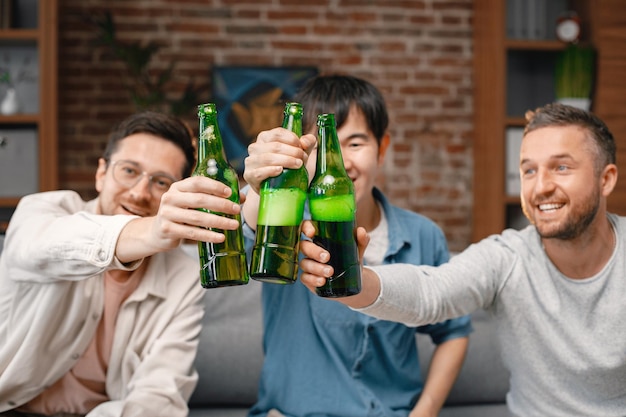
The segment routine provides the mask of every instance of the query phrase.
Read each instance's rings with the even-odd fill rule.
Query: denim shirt
[[[415,332],[428,333],[436,344],[467,335],[471,332],[471,324],[467,316],[437,324],[418,327],[409,327],[395,322],[379,320],[352,310],[342,304],[313,294],[299,280],[292,285],[264,284],[262,295],[264,318],[264,344],[265,358],[261,377],[257,403],[252,407],[249,416],[265,416],[269,410],[275,408],[289,417],[322,416],[360,417],[370,416],[391,417],[406,417],[416,402],[423,387],[415,339]],[[436,265],[447,262],[449,257],[445,236],[435,223],[423,216],[390,205],[380,191],[374,189],[374,196],[383,206],[389,224],[389,247],[383,263],[406,263]],[[254,232],[244,225],[247,249],[252,249]]]

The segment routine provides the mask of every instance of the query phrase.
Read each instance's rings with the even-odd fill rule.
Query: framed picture
[[[261,131],[271,129],[281,125],[285,101],[292,100],[300,87],[310,78],[318,74],[317,67],[255,67],[233,66],[217,66],[212,68],[212,95],[218,111],[218,121],[226,153],[230,163],[240,174],[244,171],[243,161],[247,155],[247,147]]]

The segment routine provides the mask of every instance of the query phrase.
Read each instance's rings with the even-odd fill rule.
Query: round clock
[[[569,14],[566,16],[564,16],[558,19],[556,27],[556,35],[558,39],[564,42],[568,43],[575,42],[579,40],[581,27],[580,26],[580,20],[576,14]]]

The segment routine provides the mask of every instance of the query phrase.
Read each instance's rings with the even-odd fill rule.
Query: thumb
[[[302,148],[304,149],[308,156],[309,155],[310,155],[313,149],[316,147],[317,143],[317,138],[312,134],[306,134],[301,137],[300,140]]]

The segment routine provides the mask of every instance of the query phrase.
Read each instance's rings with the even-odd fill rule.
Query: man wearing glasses
[[[227,200],[231,190],[219,182],[203,177],[189,177],[196,161],[190,130],[177,119],[157,113],[147,112],[131,116],[114,129],[96,172],[97,199],[85,202],[73,191],[54,191],[23,197],[11,219],[0,261],[0,416],[186,416],[188,400],[198,379],[192,365],[196,350],[203,312],[203,290],[199,283],[199,264],[178,248],[183,239],[219,242],[225,237],[207,228],[234,229],[240,226],[237,221],[194,209],[200,207],[222,213],[237,214],[240,207]]]

